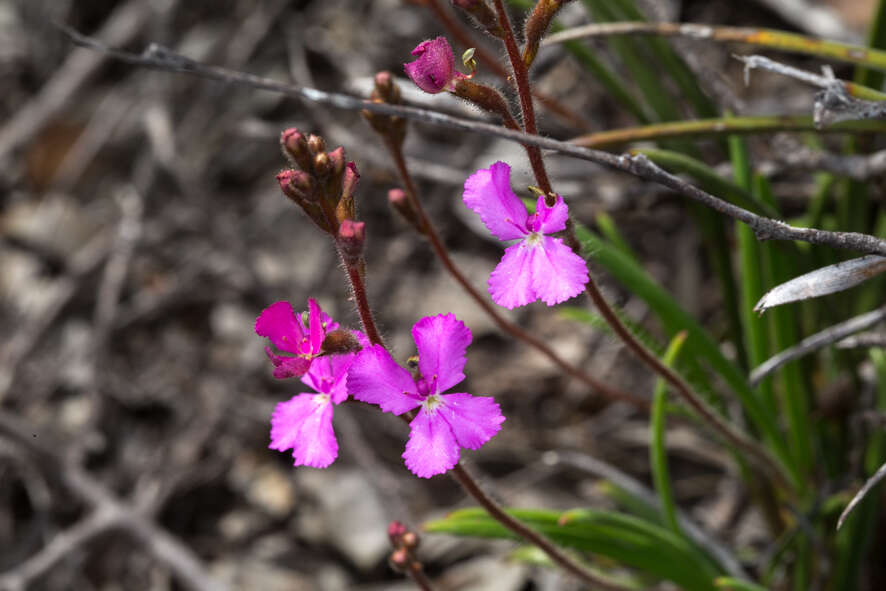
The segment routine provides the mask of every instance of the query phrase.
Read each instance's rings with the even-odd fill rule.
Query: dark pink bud
[[[345,151],[343,147],[339,147],[328,153],[328,157],[331,164],[331,174],[338,176],[344,172],[346,164]]]
[[[391,541],[392,545],[396,547],[400,545],[400,537],[408,531],[405,525],[400,522],[395,520],[390,523],[388,527],[388,535]]]
[[[410,54],[417,57],[415,61],[404,64],[405,72],[421,90],[433,94],[452,89],[454,78],[463,76],[456,71],[453,52],[447,40],[442,36],[432,40],[427,40],[419,44]]]
[[[358,263],[362,256],[365,239],[365,222],[356,222],[350,219],[346,219],[341,222],[338,230],[337,243],[343,259],[346,265],[352,266]]]
[[[276,177],[284,194],[298,203],[313,201],[315,193],[313,180],[305,171],[285,170],[278,174]]]
[[[282,150],[285,156],[289,159],[299,168],[305,170],[310,170],[311,158],[308,148],[307,142],[303,134],[294,128],[289,128],[282,132],[280,141]]]

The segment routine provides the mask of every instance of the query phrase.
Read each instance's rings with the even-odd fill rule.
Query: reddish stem
[[[362,257],[357,264],[348,264],[345,257],[341,257],[344,263],[352,289],[355,303],[363,325],[366,335],[372,344],[379,344],[384,346],[384,342],[376,326],[371,308],[369,304],[365,286],[364,277],[362,270],[365,266]]]
[[[528,70],[519,50],[511,23],[504,5],[503,0],[494,0],[494,4],[504,36],[504,40],[507,52],[514,74],[514,81],[520,100],[524,128],[527,134],[538,135],[531,93]],[[525,146],[529,157],[530,163],[540,188],[547,194],[553,192],[547,175],[541,151],[537,146]]]
[[[584,582],[593,587],[610,591],[624,591],[625,588],[606,580],[590,570],[567,554],[541,534],[510,515],[497,503],[482,490],[476,482],[459,463],[451,471],[452,477],[486,510],[489,515],[519,537],[528,541],[546,553],[552,561]]]

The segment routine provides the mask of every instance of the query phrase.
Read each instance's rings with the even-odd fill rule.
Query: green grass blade
[[[811,395],[806,386],[807,382],[799,360],[785,365],[779,373],[783,404],[785,409],[792,454],[800,474],[809,474],[812,467],[812,434],[810,430],[810,407]],[[802,269],[797,265],[791,264],[797,257],[791,257],[791,245],[770,242],[760,245],[768,261],[769,276],[765,288],[780,284],[795,276]],[[772,310],[767,314],[776,351],[781,351],[796,344],[799,340],[797,332],[799,307],[793,306],[782,306]],[[763,201],[775,207],[775,202],[768,181],[763,177],[758,175],[754,177],[755,193]],[[806,488],[807,478],[800,478],[798,483],[801,494]]]
[[[666,437],[667,383],[660,377],[656,382],[653,399],[651,422],[650,465],[655,489],[661,502],[662,519],[669,529],[677,535],[684,536],[677,518],[677,511],[672,490],[667,462]],[[688,336],[688,332],[682,331],[672,339],[662,359],[663,363],[669,367],[673,365]]]

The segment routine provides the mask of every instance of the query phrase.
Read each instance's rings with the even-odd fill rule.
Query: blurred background
[[[426,243],[388,208],[386,193],[399,182],[380,142],[359,115],[182,75],[138,69],[72,46],[51,23],[60,21],[113,46],[138,51],[155,41],[195,59],[312,87],[368,96],[373,74],[386,68],[402,79],[402,64],[418,42],[444,33],[433,12],[419,1],[285,0],[0,0],[0,582],[2,589],[257,589],[261,590],[412,589],[387,567],[387,523],[395,518],[414,526],[469,502],[447,477],[419,481],[400,460],[407,429],[400,421],[356,403],[335,409],[340,458],[330,469],[292,468],[290,455],[266,449],[273,405],[305,389],[297,380],[275,381],[252,323],[260,311],[275,300],[290,300],[298,310],[313,296],[339,323],[359,327],[332,244],[280,193],[274,175],[286,165],[277,143],[287,126],[324,136],[328,148],[343,145],[363,176],[357,194],[359,216],[367,223],[368,291],[386,338],[401,360],[414,353],[409,328],[424,315],[453,312],[473,330],[464,391],[494,395],[508,418],[503,430],[480,453],[465,453],[476,475],[507,505],[567,508],[611,503],[598,481],[612,468],[648,486],[647,416],[628,405],[603,401],[524,344],[507,339],[445,272]],[[601,210],[612,216],[650,273],[705,325],[722,326],[721,297],[680,200],[662,189],[582,162],[549,157],[553,183],[569,202],[575,218],[590,223]],[[461,204],[461,185],[471,172],[501,159],[514,165],[514,188],[522,193],[533,180],[519,146],[437,128],[411,126],[405,148],[423,200],[462,270],[482,289],[502,250]],[[763,545],[765,526],[736,480],[729,457],[685,424],[674,423],[668,439],[678,503],[717,537],[734,546]],[[873,1],[790,2],[672,1],[639,3],[652,19],[773,27],[860,41]],[[509,546],[427,535],[420,551],[427,570],[443,589],[570,589],[557,573],[503,560]],[[654,380],[613,338],[536,303],[508,315],[593,376],[646,398]],[[808,114],[811,93],[786,79],[761,74],[745,89],[730,47],[683,40],[676,44],[720,104],[741,111]],[[543,133],[565,140],[578,132],[628,126],[632,121],[560,47],[543,49],[535,72],[538,87],[580,115],[578,123],[541,112]],[[640,325],[655,333],[646,305],[601,273],[607,295]],[[407,102],[478,118],[480,114],[448,97],[422,95],[402,82]],[[779,145],[766,136],[750,140],[765,160]],[[585,14],[571,5],[561,20],[579,25]],[[797,200],[812,190],[787,177]],[[503,84],[481,66],[480,80]]]

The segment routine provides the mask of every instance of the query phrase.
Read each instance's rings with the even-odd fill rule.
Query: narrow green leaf
[[[666,420],[667,392],[667,384],[661,377],[656,382],[653,398],[651,421],[650,463],[654,484],[662,505],[662,515],[664,522],[676,535],[683,536],[682,529],[678,523],[676,506],[671,485],[667,461],[667,453],[665,440],[666,434],[665,426]],[[663,363],[669,367],[673,365],[688,336],[687,331],[681,331],[672,339],[662,359]]]
[[[607,557],[661,579],[669,580],[688,591],[715,591],[713,580],[721,574],[710,561],[684,540],[663,528],[634,517],[617,513],[590,509],[575,510],[564,513],[542,510],[512,509],[508,513],[549,538],[559,545]],[[425,531],[475,537],[514,539],[513,534],[481,509],[476,508],[456,511],[443,519],[424,524]]]

